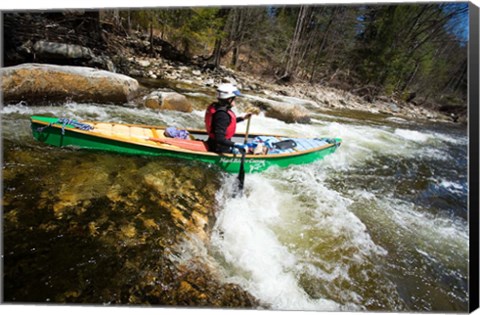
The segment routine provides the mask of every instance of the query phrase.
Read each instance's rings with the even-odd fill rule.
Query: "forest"
[[[135,29],[142,29],[158,35],[189,57],[203,58],[215,66],[222,64],[237,70],[251,72],[273,78],[277,81],[287,83],[297,80],[307,81],[313,84],[325,84],[359,93],[371,95],[393,95],[405,100],[420,96],[426,101],[442,103],[465,103],[467,93],[468,3],[391,4],[390,5],[256,6],[248,7],[171,9],[113,11],[108,13],[116,25],[128,33]]]
[[[222,66],[235,70],[257,75],[265,79],[283,84],[305,82],[315,85],[323,85],[348,91],[372,101],[379,96],[385,96],[425,106],[429,105],[466,108],[467,97],[468,43],[468,3],[457,2],[453,3],[434,3],[342,5],[314,5],[203,7],[180,8],[172,7],[136,9],[106,9],[84,12],[78,27],[88,27],[90,39],[96,44],[105,40],[105,34],[127,37],[140,33],[148,35],[151,55],[155,56],[158,51],[154,46],[160,41],[175,51],[179,60],[200,63],[211,68]],[[7,59],[8,49],[16,35],[12,32],[11,37],[6,36]],[[7,29],[15,16],[8,15],[5,22]]]

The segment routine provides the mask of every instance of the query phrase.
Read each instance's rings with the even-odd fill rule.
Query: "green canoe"
[[[51,145],[61,147],[72,147],[97,150],[139,155],[161,156],[199,161],[216,165],[231,173],[238,173],[242,155],[226,154],[220,154],[207,151],[205,141],[208,137],[205,131],[188,129],[190,139],[178,139],[165,136],[166,127],[102,122],[78,121],[51,117],[31,116],[31,126],[34,138],[39,141]],[[285,167],[292,165],[306,164],[321,159],[327,155],[332,153],[341,145],[341,138],[294,138],[276,135],[254,135],[249,135],[248,142],[256,145],[261,154],[247,154],[245,160],[245,173],[261,172],[272,166]],[[243,143],[245,135],[237,134],[232,141]]]

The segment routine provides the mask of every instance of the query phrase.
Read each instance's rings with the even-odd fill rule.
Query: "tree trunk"
[[[401,87],[399,90],[400,93],[402,93],[409,87],[416,75],[419,68],[419,62],[416,62],[415,68],[414,70],[409,77]]]
[[[297,18],[297,20],[293,36],[290,44],[288,48],[287,58],[287,62],[285,68],[284,73],[281,80],[288,81],[294,76],[297,67],[299,62],[298,53],[299,49],[301,45],[301,40],[304,30],[305,22],[308,11],[308,6],[301,6]]]
[[[237,67],[239,55],[239,50],[238,46],[233,47],[232,56],[231,64],[235,70]]]
[[[131,11],[129,10],[127,10],[128,14],[127,19],[127,31],[130,36],[132,30],[131,17]]]
[[[316,50],[314,59],[310,66],[311,70],[310,77],[310,83],[313,83],[317,66],[318,59],[321,53],[324,51],[330,31],[330,28],[333,22],[336,17],[337,8],[334,8],[326,27],[326,28],[323,34],[322,41],[320,45]]]
[[[153,16],[150,24],[150,39],[149,37],[150,45],[150,52],[151,56],[154,56],[154,45],[153,40],[154,42],[153,33]]]
[[[114,24],[116,28],[119,28],[121,24],[120,12],[119,9],[113,9],[113,16]]]
[[[216,68],[216,67],[220,66],[221,59],[222,53],[222,39],[219,35],[215,40],[214,50],[212,54],[213,58],[214,67]],[[228,16],[231,9],[220,9],[217,13],[216,17],[222,19],[222,23],[219,27],[219,32],[223,31],[225,27],[225,20],[227,16]]]
[[[216,69],[220,64],[221,58],[221,54],[222,40],[218,38],[215,41],[214,51],[213,56],[213,63]]]

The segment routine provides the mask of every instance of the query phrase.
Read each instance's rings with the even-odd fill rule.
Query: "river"
[[[197,106],[193,113],[163,112],[106,105],[69,103],[62,106],[27,107],[21,104],[6,106],[2,109],[4,224],[5,301],[53,303],[157,303],[186,305],[179,294],[168,300],[144,301],[133,289],[140,274],[145,279],[166,278],[165,271],[157,268],[160,261],[165,266],[186,266],[207,265],[224,284],[235,284],[256,299],[258,304],[275,310],[398,311],[449,311],[464,312],[468,310],[468,269],[469,259],[467,130],[465,126],[439,123],[424,123],[359,112],[316,112],[310,124],[289,124],[261,115],[252,117],[250,131],[305,136],[341,137],[344,143],[335,153],[316,163],[284,169],[273,168],[263,173],[245,176],[245,196],[233,199],[230,193],[234,178],[202,165],[168,159],[124,156],[107,153],[48,147],[32,139],[29,123],[30,115],[44,115],[80,119],[203,128],[203,111]],[[158,228],[162,219],[168,220],[152,196],[138,193],[138,173],[156,172],[166,170],[176,175],[179,182],[185,182],[215,186],[208,204],[216,209],[209,242],[201,242],[195,236],[178,238],[175,226]],[[176,255],[154,255],[159,243],[172,241],[178,250]],[[123,202],[113,209],[106,197],[114,181]],[[140,235],[156,224],[161,236],[139,240]],[[96,235],[109,235],[109,245],[94,243],[88,240]],[[59,201],[82,206],[82,209],[59,210]],[[113,231],[116,225],[127,239],[119,239],[105,231]],[[149,218],[142,217],[143,225],[127,226],[125,222],[133,222],[148,212]],[[225,294],[217,306],[229,305]],[[136,257],[126,259],[120,267],[114,263],[126,257]],[[148,292],[154,292],[156,282],[152,282]],[[133,234],[137,247],[131,248]],[[245,123],[237,127],[244,131]]]

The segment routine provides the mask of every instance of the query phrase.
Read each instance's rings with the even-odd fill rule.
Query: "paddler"
[[[232,84],[220,84],[217,89],[217,102],[212,103],[207,109],[205,115],[205,125],[209,137],[207,141],[209,151],[223,153],[232,153],[237,154],[241,152],[241,150],[247,150],[246,144],[236,143],[231,140],[236,131],[236,124],[250,118],[252,114],[248,113],[241,117],[236,117],[235,113],[232,111],[232,107],[235,106],[235,98],[243,96],[237,88]]]

